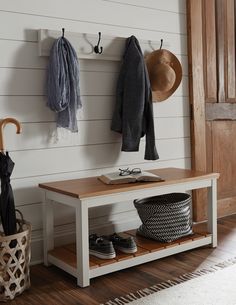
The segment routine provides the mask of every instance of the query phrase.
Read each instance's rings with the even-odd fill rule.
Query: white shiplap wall
[[[0,118],[11,116],[22,122],[23,131],[22,135],[15,135],[14,126],[7,126],[5,130],[6,146],[16,164],[12,180],[16,204],[23,212],[26,219],[32,222],[33,226],[32,246],[34,263],[40,261],[42,250],[42,234],[41,195],[37,185],[42,182],[96,175],[127,165],[139,166],[145,169],[174,166],[186,168],[190,166],[190,142],[188,96],[186,27],[185,0],[118,0],[72,0],[64,1],[60,0],[40,1],[22,0],[0,1]],[[169,49],[178,56],[183,66],[183,81],[174,95],[164,102],[154,104],[156,139],[160,160],[155,162],[143,161],[145,141],[142,141],[139,153],[120,153],[120,136],[110,131],[110,127],[116,82],[119,70],[119,63],[107,61],[81,60],[81,91],[84,108],[83,118],[78,117],[79,123],[79,135],[73,135],[56,144],[48,141],[48,135],[55,125],[54,115],[45,105],[44,89],[45,71],[48,57],[38,57],[37,30],[43,28],[59,30],[63,27],[72,32],[96,33],[100,31],[105,35],[126,37],[133,35],[140,39],[157,41],[164,38],[164,47]],[[108,208],[91,211],[91,226],[93,230],[103,225],[106,230],[127,229],[139,221],[131,203],[129,202]],[[62,241],[73,237],[74,227],[74,212],[61,206],[56,212],[56,239]]]

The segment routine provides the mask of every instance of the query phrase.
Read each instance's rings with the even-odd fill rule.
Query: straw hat
[[[178,87],[181,81],[182,77],[182,68],[180,63],[176,56],[169,51],[164,49],[158,49],[147,55],[146,59],[146,63],[149,75],[152,91],[152,98],[154,102],[160,102],[165,100],[174,93],[174,92]]]

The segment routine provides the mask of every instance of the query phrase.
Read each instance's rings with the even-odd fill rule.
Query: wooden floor
[[[202,248],[186,252],[135,267],[97,278],[91,280],[91,286],[87,288],[80,288],[76,287],[76,280],[64,272],[54,267],[47,268],[42,265],[33,266],[31,269],[31,278],[32,284],[31,289],[7,304],[28,305],[96,305],[107,301],[116,297],[142,289],[185,273],[190,272],[207,267],[236,256],[236,215],[232,215],[218,220],[218,246],[216,249],[206,248]]]

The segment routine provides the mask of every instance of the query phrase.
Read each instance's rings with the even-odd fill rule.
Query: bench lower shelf
[[[135,254],[125,254],[119,251],[116,251],[116,258],[112,259],[100,259],[90,255],[90,278],[98,276],[126,268],[157,259],[170,255],[206,245],[211,244],[212,240],[212,235],[206,232],[195,233],[189,236],[184,237],[170,243],[163,243],[141,237],[136,235],[136,230],[133,230],[120,233],[118,233],[124,236],[133,236],[136,242],[138,250]],[[77,276],[76,249],[75,243],[58,247],[48,252],[48,261],[75,276]]]

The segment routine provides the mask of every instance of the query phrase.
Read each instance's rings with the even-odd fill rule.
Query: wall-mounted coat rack
[[[122,37],[107,36],[102,34],[99,46],[99,51],[101,51],[101,45],[102,47],[102,53],[94,53],[94,47],[98,45],[98,41],[99,37],[98,34],[78,33],[69,32],[65,30],[65,36],[71,43],[77,52],[78,58],[83,59],[109,60],[114,61],[120,61],[122,58],[124,50],[126,38]],[[55,40],[62,35],[61,29],[57,31],[46,29],[40,29],[38,32],[39,56],[49,56],[52,45]],[[156,49],[159,49],[161,41],[139,40],[140,44],[144,54],[151,52]],[[165,41],[165,47],[169,47]]]

